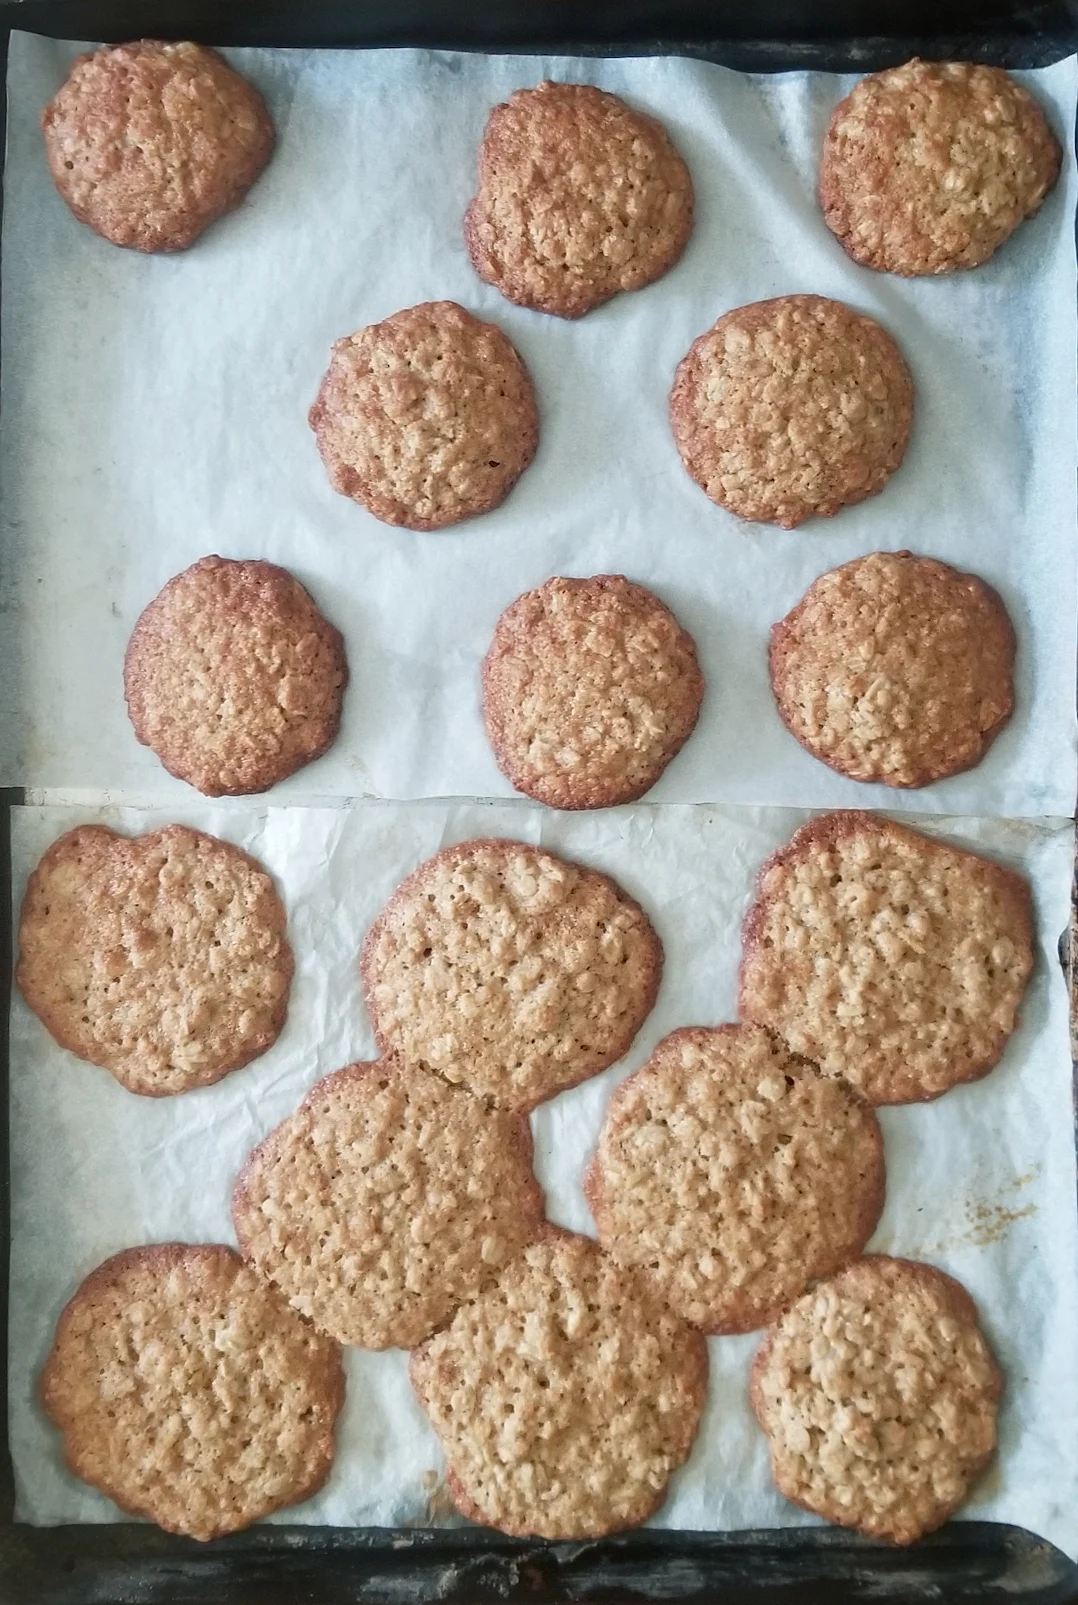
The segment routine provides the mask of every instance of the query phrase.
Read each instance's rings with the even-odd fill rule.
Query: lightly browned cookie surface
[[[986,1073],[997,1063],[1014,1028],[1033,962],[1033,919],[1030,889],[1023,878],[1009,869],[877,815],[850,811],[819,815],[762,865],[742,933],[739,1003],[741,1017],[772,1028],[797,1053],[846,1078],[875,1105],[924,1101]]]
[[[498,1272],[540,1230],[544,1199],[531,1169],[532,1144],[527,1118],[491,1109],[470,1094],[417,1067],[386,1061],[353,1065],[318,1081],[298,1108],[252,1152],[239,1176],[231,1208],[241,1254],[298,1310],[337,1341],[372,1349],[415,1347]]]
[[[607,876],[523,843],[505,840],[474,840],[442,850],[401,883],[367,934],[360,962],[364,994],[381,1049],[434,1072],[503,1107],[523,1112],[606,1068],[625,1053],[654,1003],[662,971],[662,946],[644,911]]]
[[[746,1332],[767,1324],[818,1278],[828,1276],[861,1252],[877,1224],[884,1200],[883,1138],[873,1109],[844,1081],[792,1056],[779,1039],[759,1027],[728,1025],[717,1028],[682,1028],[663,1038],[646,1064],[615,1089],[583,1187],[603,1246],[620,1261],[636,1268],[676,1312],[708,1333]]]
[[[53,843],[30,876],[21,910],[16,981],[27,1003],[63,1048],[109,1071],[129,1091],[158,1097],[211,1084],[270,1048],[283,1027],[293,969],[283,905],[267,872],[246,853],[209,835],[176,825],[139,837],[122,837],[101,826],[78,827]]]
[[[537,406],[530,377],[516,349],[496,325],[480,321],[450,300],[418,304],[336,342],[318,395],[307,416],[333,489],[358,502],[383,522],[420,531],[435,530],[488,511],[499,505],[536,454],[539,431]]]
[[[232,561],[209,555],[170,580],[137,620],[125,657],[124,686],[128,711],[138,740],[156,753],[168,771],[210,797],[262,792],[324,753],[337,735],[348,674],[342,635],[320,613],[308,593],[286,570],[264,561]]]
[[[993,1455],[1002,1376],[979,1328],[974,1304],[962,1285],[927,1264],[869,1255],[803,1296],[766,1335],[753,1364],[750,1389],[753,1408],[769,1442],[773,1478],[782,1495],[830,1521],[894,1543],[907,1544],[940,1526],[964,1501],[971,1486]]]
[[[649,791],[696,725],[704,689],[694,641],[653,593],[617,574],[583,579],[555,577],[517,599],[500,617],[483,666],[483,707],[488,736],[501,770],[517,790],[549,806],[567,809],[607,807],[637,799]]]
[[[619,1266],[590,1239],[549,1227],[539,1241],[524,1250],[489,1288],[457,1312],[449,1325],[412,1353],[412,1384],[447,1454],[447,1487],[462,1514],[513,1536],[564,1539],[599,1537],[645,1521],[663,1502],[669,1478],[690,1453],[706,1398],[708,1366],[704,1338],[653,1296],[634,1272]]]
[[[1000,67],[960,62],[914,61],[864,78],[835,109],[825,141],[820,172],[820,199],[826,223],[852,258],[864,266],[907,276],[944,273],[981,264],[1039,207],[1058,177],[1063,152],[1035,99]]]
[[[611,94],[586,85],[548,82],[518,91],[491,111],[479,151],[477,194],[466,212],[464,230],[469,255],[479,276],[516,304],[570,319],[581,316],[622,291],[641,289],[665,273],[681,256],[693,228],[693,191],[688,169],[661,125]]]
[[[903,551],[872,553],[824,574],[812,584],[800,603],[771,631],[769,661],[771,685],[784,724],[810,753],[850,779],[899,787],[921,787],[975,766],[1013,712],[1014,630],[998,593],[979,579],[933,559]]]
[[[829,516],[880,491],[903,460],[911,430],[914,390],[909,370],[894,340],[875,322],[842,303],[815,295],[793,295],[749,304],[730,311],[695,342],[677,369],[669,407],[673,435],[686,469],[710,499],[744,520],[772,523],[789,529],[812,517]]]
[[[322,1486],[332,1465],[334,1424],[345,1394],[340,1348],[305,1322],[227,1246],[172,1243],[129,1249],[107,1260],[86,1278],[61,1314],[39,1387],[44,1410],[62,1434],[68,1468],[132,1515],[147,1518],[168,1531],[206,1540],[240,1529],[279,1508],[303,1501]]]
[[[213,51],[195,44],[144,40],[100,49],[76,59],[65,82],[41,115],[46,151],[55,186],[76,217],[114,244],[149,252],[188,248],[207,226],[239,203],[267,162],[274,146],[274,130],[260,93]]]

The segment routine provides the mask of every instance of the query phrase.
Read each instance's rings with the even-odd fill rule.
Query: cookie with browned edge
[[[662,945],[644,911],[607,876],[524,843],[507,840],[473,840],[442,850],[403,881],[368,932],[360,959],[364,994],[381,1049],[434,1072],[505,1108],[524,1111],[606,1068],[626,1052],[655,1001],[662,969]]]
[[[913,61],[863,78],[834,110],[825,140],[818,188],[825,221],[850,256],[864,266],[905,276],[938,274],[981,265],[1040,206],[1059,175],[1062,149],[1035,98],[1001,67],[965,62]]]
[[[49,165],[58,191],[76,217],[112,243],[146,252],[185,250],[214,221],[237,206],[269,160],[274,144],[274,129],[260,93],[215,52],[192,42],[141,41],[107,46],[75,59],[64,83],[46,107],[41,119]]]
[[[241,1254],[305,1316],[339,1342],[374,1349],[415,1347],[488,1282],[538,1233],[543,1217],[543,1195],[531,1170],[532,1142],[526,1118],[487,1107],[481,1100],[416,1066],[387,1061],[352,1065],[317,1082],[296,1111],[267,1136],[248,1158],[233,1189],[232,1215]]]
[[[904,552],[873,552],[818,577],[795,608],[771,630],[769,660],[771,685],[781,717],[792,734],[813,755],[850,779],[899,787],[921,787],[976,766],[1011,715],[1014,703],[1015,634],[1002,600],[987,583],[936,560]]]
[[[754,1025],[726,1025],[716,1028],[682,1028],[662,1039],[645,1065],[613,1092],[583,1187],[603,1246],[621,1262],[635,1267],[677,1313],[710,1334],[746,1332],[769,1323],[815,1280],[830,1275],[861,1252],[876,1226],[883,1206],[885,1181],[882,1133],[872,1108],[845,1082],[790,1054],[778,1038]]]
[[[63,1436],[66,1464],[73,1474],[104,1493],[128,1514],[152,1520],[167,1531],[206,1540],[239,1530],[277,1509],[304,1501],[322,1486],[332,1465],[334,1424],[345,1396],[341,1349],[310,1327],[227,1246],[169,1243],[125,1250],[102,1263],[84,1280],[61,1314],[39,1385],[44,1410]]]
[[[334,490],[358,502],[383,522],[420,531],[436,530],[491,510],[501,503],[533,458],[538,444],[538,413],[531,379],[516,349],[496,325],[478,320],[454,302],[444,301],[418,304],[336,342],[317,397],[307,416]]]
[[[668,408],[675,441],[687,471],[710,499],[740,518],[792,528],[811,517],[826,517],[879,492],[903,461],[911,429],[914,393],[910,372],[894,340],[879,324],[839,302],[815,295],[792,295],[736,307],[696,340],[677,370]]]
[[[269,875],[253,858],[225,841],[175,824],[140,837],[123,837],[101,826],[81,826],[53,842],[29,878],[20,914],[16,981],[27,1003],[61,1047],[108,1071],[131,1092],[162,1097],[209,1085],[270,1048],[284,1025],[293,967],[283,906]]]
[[[566,318],[579,317],[623,291],[640,289],[663,275],[680,257],[692,232],[694,191],[688,169],[662,126],[615,96],[588,85],[547,82],[517,92],[490,112],[479,152],[477,192],[466,213],[464,231],[469,255],[479,276],[517,304]]]
[[[319,611],[309,593],[286,570],[264,561],[233,561],[209,555],[174,577],[140,615],[126,651],[123,689],[136,738],[155,752],[167,770],[209,796],[260,793],[325,753],[337,735],[348,672],[342,635]]]
[[[635,800],[651,788],[695,728],[704,691],[694,640],[655,595],[620,575],[601,575],[583,579],[556,577],[518,598],[500,617],[483,664],[483,707],[488,736],[500,768],[516,790],[550,806],[566,809],[600,808]]]
[[[589,1239],[548,1226],[542,1238],[522,1252],[483,1293],[456,1313],[449,1325],[412,1353],[410,1372],[413,1386],[447,1454],[447,1488],[462,1514],[515,1537],[591,1539],[641,1523],[662,1504],[669,1478],[690,1453],[706,1397],[708,1366],[705,1339],[658,1300],[634,1272],[618,1265]]]
[[[795,1051],[850,1081],[875,1105],[931,1100],[958,1084],[982,1077],[997,1063],[1019,1019],[1019,1008],[1033,964],[1033,918],[1030,888],[1020,874],[875,814],[847,811],[822,815],[810,821],[764,863],[743,928],[739,989],[740,1016],[774,1030]]]
[[[834,1523],[898,1544],[908,1544],[938,1527],[959,1508],[994,1452],[1002,1376],[980,1328],[972,1299],[958,1282],[925,1263],[868,1255],[804,1295],[769,1331],[756,1355],[751,1374],[751,1403],[769,1443],[773,1479],[786,1498]]]

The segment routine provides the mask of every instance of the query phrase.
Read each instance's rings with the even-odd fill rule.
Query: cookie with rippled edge
[[[275,132],[261,94],[214,51],[193,43],[144,40],[105,47],[76,58],[63,85],[45,108],[41,120],[48,162],[57,190],[76,217],[112,243],[146,252],[167,252],[187,249],[209,225],[238,205],[271,157]]]

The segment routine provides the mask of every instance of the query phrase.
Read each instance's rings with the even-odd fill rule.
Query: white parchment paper
[[[17,1518],[43,1524],[117,1520],[114,1506],[63,1471],[59,1441],[36,1405],[33,1386],[61,1306],[84,1275],[105,1256],[133,1243],[172,1239],[232,1241],[228,1204],[231,1182],[248,1149],[295,1106],[314,1079],[374,1050],[355,971],[362,935],[394,885],[420,860],[449,842],[487,833],[534,841],[612,873],[648,909],[666,946],[666,966],[658,1004],[623,1064],[550,1102],[534,1115],[538,1169],[552,1218],[575,1229],[592,1230],[579,1183],[610,1089],[671,1028],[733,1018],[739,925],[756,867],[806,816],[793,811],[639,807],[589,816],[559,816],[515,804],[370,804],[316,810],[189,806],[164,813],[126,809],[22,809],[15,813],[13,878],[16,910],[30,869],[58,833],[92,819],[134,833],[177,819],[219,834],[256,853],[274,874],[287,904],[297,968],[286,1030],[270,1053],[211,1088],[163,1101],[139,1098],[58,1048],[18,998],[12,1012],[12,1204],[10,1428],[18,1496]],[[888,1163],[888,1204],[873,1247],[930,1260],[958,1276],[975,1296],[1007,1378],[999,1460],[963,1514],[1021,1524],[1078,1556],[1078,1366],[1078,1255],[1067,997],[1056,944],[1068,921],[1073,829],[1069,823],[952,823],[936,826],[957,842],[993,853],[1031,877],[1036,899],[1039,952],[1019,1029],[992,1075],[929,1106],[882,1111]],[[278,1518],[294,1522],[398,1525],[446,1521],[441,1454],[407,1384],[405,1354],[351,1352],[336,1466],[323,1493]],[[685,1529],[769,1527],[810,1522],[771,1490],[765,1446],[747,1408],[746,1374],[756,1337],[710,1339],[711,1395],[699,1440],[655,1523]]]
[[[986,267],[941,279],[905,282],[853,266],[824,227],[813,194],[818,151],[831,107],[853,80],[803,73],[755,77],[676,59],[598,61],[393,52],[227,51],[266,94],[280,137],[274,160],[243,206],[180,257],[147,257],[114,248],[76,223],[53,191],[37,121],[78,47],[15,33],[11,41],[3,239],[2,511],[5,549],[0,570],[0,780],[70,797],[76,789],[130,801],[189,795],[132,736],[120,689],[124,648],[137,615],[168,578],[205,553],[270,558],[293,570],[345,634],[353,676],[341,738],[330,754],[274,791],[275,803],[342,796],[507,796],[478,717],[478,666],[502,608],[551,574],[620,571],[657,590],[697,638],[709,687],[701,725],[651,800],[861,806],[981,815],[1070,815],[1076,791],[1076,399],[1074,59],[1024,76],[1046,107],[1067,151],[1062,181],[1042,210]],[[803,752],[779,722],[766,681],[766,634],[820,572],[873,549],[907,547],[977,572],[1000,590],[1019,633],[1018,714],[975,772],[910,795],[844,781]],[[879,498],[791,533],[742,524],[710,503],[681,469],[665,416],[673,370],[693,339],[731,306],[795,290],[838,296],[881,320],[901,343],[918,385],[914,436],[905,465]],[[664,120],[690,165],[698,198],[696,231],[682,263],[663,281],[571,324],[512,307],[473,274],[460,235],[482,129],[490,104],[545,76],[598,82]],[[543,430],[538,458],[502,509],[449,531],[422,535],[390,529],[330,489],[305,418],[335,338],[418,301],[443,296],[497,321],[519,347],[537,383]]]

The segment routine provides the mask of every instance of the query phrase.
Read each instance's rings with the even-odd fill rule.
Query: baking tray
[[[514,1541],[483,1530],[404,1530],[262,1526],[202,1546],[141,1523],[40,1528],[13,1522],[14,1488],[7,1435],[6,1359],[0,1370],[0,1605],[426,1605],[479,1605],[482,1601],[581,1602],[679,1601],[699,1605],[841,1605],[848,1601],[1007,1601],[1014,1605],[1061,1605],[1078,1600],[1078,1568],[1053,1546],[1015,1527],[955,1522],[909,1550],[894,1550],[831,1528],[710,1534],[641,1531],[601,1542],[562,1544]],[[87,0],[0,0],[0,112],[11,28],[63,38],[117,41],[147,35],[229,45],[356,47],[425,46],[444,49],[610,55],[681,54],[753,72],[805,68],[863,73],[919,55],[984,60],[1015,67],[1043,66],[1078,49],[1078,0],[876,0],[870,9],[860,0],[484,0]],[[18,791],[0,789],[0,1010],[0,1321],[6,1331],[9,1221],[7,1023],[11,968],[9,809],[23,799]]]

